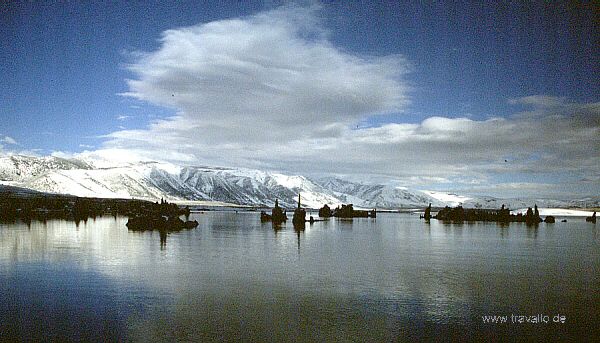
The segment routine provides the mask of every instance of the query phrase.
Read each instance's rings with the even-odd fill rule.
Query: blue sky
[[[3,119],[0,129],[3,133],[15,138],[27,149],[41,149],[45,154],[57,150],[76,151],[81,150],[80,144],[97,146],[102,140],[96,137],[118,130],[119,126],[129,127],[142,127],[149,120],[142,115],[166,116],[174,112],[159,108],[143,111],[136,106],[147,108],[147,104],[133,102],[116,95],[127,90],[125,78],[132,76],[123,66],[131,60],[130,54],[136,51],[157,49],[161,32],[167,29],[201,23],[223,18],[247,15],[259,10],[264,6],[236,3],[228,8],[217,6],[209,2],[157,2],[152,4],[116,2],[111,4],[91,2],[47,3],[43,2],[21,3],[4,3],[1,8],[2,17],[0,31],[5,40],[0,51],[2,80],[0,84],[2,96],[0,111]],[[121,116],[128,116],[127,121],[116,119]]]
[[[165,159],[181,163],[255,167],[301,173],[334,174],[429,188],[508,195],[552,188],[554,193],[573,196],[598,191],[598,99],[600,92],[598,6],[542,3],[520,4],[365,2],[340,3],[324,1],[289,5],[278,2],[178,2],[144,3],[6,3],[0,4],[2,45],[0,49],[0,152],[75,155],[83,153],[107,156],[119,151],[125,158]],[[285,67],[295,76],[279,74],[268,80],[278,66],[292,61],[298,65],[310,60],[310,68]],[[240,69],[259,60],[265,70],[243,69],[254,83],[240,77]],[[273,125],[265,131],[252,125],[263,121]],[[263,152],[276,143],[280,148],[269,156]],[[357,146],[349,153],[339,153],[342,145]],[[539,148],[515,148],[534,141]],[[427,155],[438,160],[437,167],[427,161]],[[237,38],[249,43],[239,48]],[[314,161],[309,169],[302,159]],[[218,64],[208,61],[223,55]],[[321,126],[306,124],[321,120]]]

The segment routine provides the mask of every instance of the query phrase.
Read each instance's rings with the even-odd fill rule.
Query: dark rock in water
[[[138,231],[148,231],[156,230],[169,232],[172,231],[179,231],[185,229],[192,229],[198,226],[198,221],[183,221],[178,217],[182,215],[189,216],[190,212],[190,208],[180,209],[176,204],[170,204],[166,201],[160,198],[160,205],[158,202],[149,207],[145,208],[129,218],[126,225],[129,230]]]
[[[451,208],[447,206],[439,211],[433,218],[444,221],[461,222],[480,221],[504,223],[517,222],[524,222],[528,225],[536,225],[543,221],[542,220],[539,215],[539,211],[536,205],[535,209],[529,208],[528,209],[525,215],[519,213],[516,215],[511,214],[509,209],[503,205],[499,210],[487,209],[465,209],[461,206],[457,206],[456,208]],[[548,220],[553,220],[555,217],[547,216],[552,218]]]
[[[298,203],[298,207],[295,209],[292,222],[293,220],[294,227],[304,227],[305,225],[306,219],[306,212],[305,210],[301,208],[300,198],[300,194],[299,193]]]
[[[320,218],[321,217],[324,218],[328,218],[332,216],[332,211],[328,205],[326,203],[321,209],[320,208],[318,213]]]
[[[342,204],[341,207],[337,207],[333,212],[333,217],[344,218],[353,218],[360,217],[369,218],[367,217],[376,218],[376,209],[371,210],[373,211],[355,210],[353,208],[353,204],[347,204],[349,205]]]
[[[439,220],[448,221],[461,222],[465,220],[465,212],[462,206],[458,206],[455,208],[451,208],[448,206],[444,207],[446,208],[439,210],[435,218]]]
[[[501,207],[501,208],[497,213],[497,220],[498,222],[507,223],[511,221],[511,216],[510,211],[503,203]]]
[[[533,211],[530,207],[528,209],[525,216],[525,223],[528,225],[534,225],[538,224],[543,221],[540,217],[539,212],[537,205],[534,206],[535,209]]]
[[[561,220],[561,222],[568,222],[566,221],[568,220],[565,219]]]
[[[333,214],[335,217],[344,218],[350,218],[354,217],[355,212],[353,208],[353,204],[344,205],[344,204],[340,206],[342,207],[338,207],[334,210]]]
[[[293,222],[293,226],[295,230],[304,230],[306,226],[306,223],[307,222],[298,220],[298,221]]]
[[[196,220],[192,221],[184,221],[177,217],[169,217],[158,215],[148,215],[146,216],[130,217],[126,225],[129,230],[138,231],[150,231],[154,230],[177,231],[185,229],[192,229],[198,226],[198,222]]]
[[[287,221],[287,216],[285,210],[286,209],[280,208],[278,203],[278,199],[276,199],[275,205],[272,211],[271,215],[267,214],[265,211],[261,211],[261,222],[273,221],[273,224],[278,225],[286,221]]]
[[[160,204],[158,202],[149,207],[142,210],[130,217],[126,225],[129,230],[138,231],[155,230],[166,231],[168,232],[194,228],[198,226],[198,221],[184,221],[178,217],[181,215],[189,216],[190,212],[188,207],[181,209],[176,204],[170,204],[162,198]]]
[[[429,205],[425,210],[425,212],[423,218],[426,220],[430,220],[431,218],[431,203],[429,203]]]
[[[198,226],[198,222],[195,220],[193,221],[185,221],[184,224],[185,228],[188,229],[192,229]]]
[[[270,221],[272,220],[272,216],[268,214],[264,211],[261,211],[260,216],[261,222],[265,222]]]
[[[368,217],[372,218],[376,218],[377,217],[377,213],[376,209],[374,209],[368,213]]]
[[[545,220],[543,221],[546,223],[555,223],[555,217],[553,216],[546,216]]]
[[[276,199],[275,206],[272,211],[272,213],[271,218],[274,224],[280,224],[283,222],[287,221],[287,216],[284,209],[278,206],[278,199]]]
[[[131,230],[140,231],[144,231],[149,230],[149,231],[162,229],[166,228],[166,218],[162,216],[140,216],[138,217],[133,217],[128,219],[126,226]]]
[[[305,228],[306,222],[305,217],[306,213],[305,210],[301,209],[296,209],[294,212],[294,216],[292,221],[293,223],[294,228],[298,230],[302,230]]]
[[[588,217],[586,217],[586,222],[596,223],[596,212],[594,212],[592,216]]]

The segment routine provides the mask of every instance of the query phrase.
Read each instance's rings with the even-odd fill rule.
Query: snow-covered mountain
[[[90,197],[107,197],[157,199],[164,198],[172,201],[189,200],[217,201],[226,203],[257,206],[272,206],[276,198],[285,207],[296,207],[298,193],[302,193],[302,205],[312,207],[320,207],[324,204],[336,205],[342,203],[339,199],[321,186],[302,176],[292,176],[255,170],[208,167],[181,167],[166,163],[146,162],[135,163],[113,167],[95,168],[92,163],[77,160],[52,157],[9,156],[0,158],[0,183],[50,193],[56,193]]]
[[[498,199],[490,197],[467,197],[462,195],[439,192],[413,190],[385,185],[372,185],[347,181],[336,178],[311,179],[301,176],[239,168],[199,167],[183,167],[165,163],[143,162],[98,167],[91,161],[53,157],[15,156],[0,157],[0,184],[16,186],[43,192],[65,194],[90,197],[158,199],[163,198],[173,201],[196,200],[255,206],[273,206],[275,199],[279,199],[281,205],[289,208],[296,207],[298,192],[302,195],[302,205],[318,209],[326,203],[334,207],[343,203],[352,203],[358,208],[422,208],[430,203],[435,207],[462,205],[468,207],[499,208],[503,203],[513,209],[532,206],[532,199]],[[551,201],[540,199],[534,201],[541,207],[576,207],[581,204],[574,202]],[[591,205],[598,204],[598,199],[591,199]]]
[[[402,188],[385,185],[370,185],[346,181],[338,178],[323,178],[315,181],[320,185],[332,193],[344,203],[351,203],[358,207],[371,208],[421,207],[426,206],[430,203],[434,206],[444,206],[448,204],[433,197],[422,191],[415,191]]]
[[[92,167],[85,162],[73,159],[72,160],[49,156],[45,157],[34,157],[19,155],[13,155],[0,158],[0,181],[4,181],[4,183],[13,182],[20,182],[29,180],[33,177],[43,175],[50,171],[57,170],[90,169]]]

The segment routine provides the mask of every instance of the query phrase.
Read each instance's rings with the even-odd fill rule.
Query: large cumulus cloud
[[[322,134],[322,128],[335,124],[350,124],[369,114],[379,114],[400,111],[407,100],[406,88],[398,79],[406,69],[406,62],[399,56],[373,57],[359,57],[343,52],[330,44],[313,8],[286,7],[245,18],[218,21],[196,26],[170,30],[163,33],[160,50],[143,54],[129,67],[137,77],[128,81],[130,90],[124,95],[178,109],[180,117],[173,121],[182,121],[181,126],[194,126],[201,131],[206,140],[249,142],[270,142],[276,139],[293,139]]]
[[[401,113],[409,107],[409,88],[403,77],[411,67],[402,56],[357,56],[333,46],[315,8],[282,7],[281,8],[249,17],[220,21],[163,32],[159,50],[139,54],[137,59],[128,66],[135,76],[127,81],[129,89],[125,96],[172,108],[178,113],[173,117],[152,122],[146,129],[117,131],[108,135],[102,150],[85,153],[91,155],[174,161],[179,163],[252,167],[308,174],[334,174],[392,181],[400,185],[424,184],[438,181],[448,187],[459,185],[476,190],[499,188],[512,189],[514,185],[560,185],[561,193],[571,183],[595,193],[600,172],[600,105],[569,102],[566,98],[536,95],[507,100],[515,106],[515,115],[497,118],[492,112],[487,120],[435,117],[425,118],[419,123],[390,123],[375,127],[359,129],[356,124],[378,114]]]

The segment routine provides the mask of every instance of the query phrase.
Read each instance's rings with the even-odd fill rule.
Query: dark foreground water
[[[445,224],[433,220],[429,225],[410,214],[379,214],[377,219],[334,220],[307,225],[305,232],[295,232],[291,223],[276,232],[270,224],[260,224],[259,213],[207,212],[191,216],[201,224],[194,230],[170,234],[163,240],[157,232],[135,233],[125,229],[126,218],[104,217],[78,225],[65,221],[0,224],[0,340],[89,341],[201,341],[232,340],[255,341],[332,341],[497,340],[504,339],[549,341],[566,340],[592,340],[600,334],[600,228],[579,218],[533,228],[517,223],[502,227],[493,223]]]

